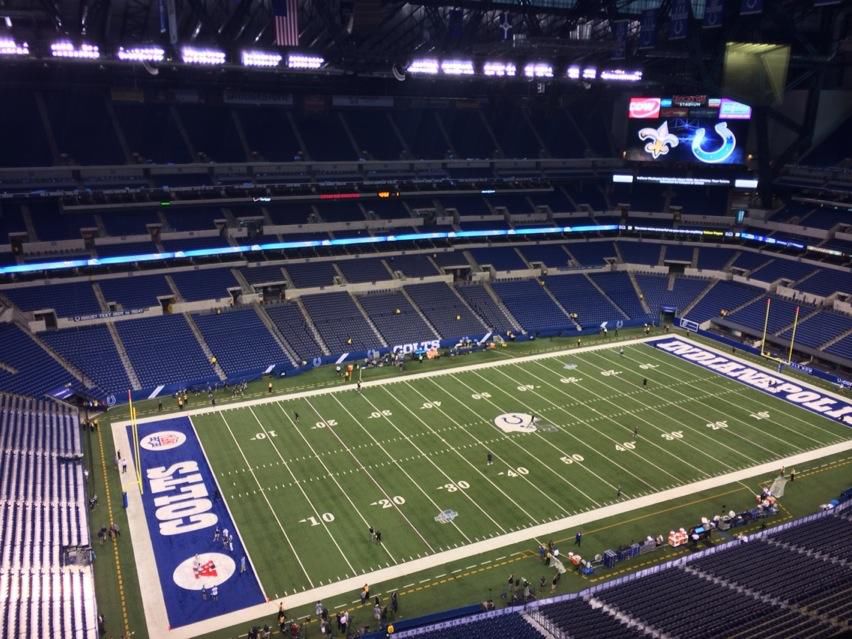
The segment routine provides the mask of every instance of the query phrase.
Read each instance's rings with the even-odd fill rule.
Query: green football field
[[[849,429],[638,342],[627,347],[550,356],[542,359],[466,370],[450,369],[422,379],[397,378],[356,391],[351,383],[344,390],[197,415],[191,417],[267,596],[284,596],[613,503],[849,439]],[[370,541],[369,526],[382,532],[382,544]]]

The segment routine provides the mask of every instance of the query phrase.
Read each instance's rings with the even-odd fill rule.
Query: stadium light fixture
[[[582,70],[582,78],[585,80],[593,80],[597,78],[597,69],[594,67],[587,67]]]
[[[29,55],[30,51],[27,43],[17,43],[14,39],[8,38],[0,38],[0,55],[7,56],[12,56]]]
[[[287,65],[289,69],[308,70],[313,70],[318,69],[325,63],[324,58],[315,55],[295,54],[289,54],[287,60]]]
[[[83,43],[78,47],[69,41],[65,40],[51,43],[51,53],[53,57],[80,59],[99,59],[100,55],[99,46]]]
[[[184,46],[181,50],[181,57],[184,63],[188,64],[211,65],[220,65],[225,63],[225,53],[220,50]]]
[[[553,68],[551,64],[540,62],[528,63],[524,68],[524,75],[529,78],[553,78]]]
[[[165,52],[163,48],[156,46],[143,46],[141,47],[132,47],[130,48],[120,47],[117,54],[118,59],[123,61],[138,62],[162,62],[165,57]]]
[[[622,69],[612,69],[610,70],[603,70],[600,74],[600,79],[607,81],[630,82],[637,82],[642,80],[643,72],[638,70],[630,71],[626,71]]]
[[[576,80],[580,78],[581,70],[579,66],[573,65],[568,67],[567,74],[567,78]]]
[[[439,72],[439,61],[436,59],[415,59],[411,63],[407,68],[407,72],[414,74],[437,75]]]
[[[278,66],[283,59],[281,55],[277,53],[272,53],[254,50],[246,50],[241,52],[241,62],[243,66],[250,67],[261,67],[270,68]]]
[[[474,66],[472,60],[443,60],[441,63],[441,70],[443,74],[453,76],[474,75]]]
[[[494,77],[515,77],[517,70],[515,63],[491,62],[485,62],[483,66],[483,72],[485,76]]]

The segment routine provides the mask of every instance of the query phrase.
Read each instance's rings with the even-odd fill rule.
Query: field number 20
[[[397,495],[389,499],[385,498],[380,499],[374,504],[384,509],[388,509],[392,508],[394,504],[400,506],[406,503],[404,497]]]

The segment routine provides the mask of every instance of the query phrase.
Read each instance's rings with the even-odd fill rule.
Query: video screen
[[[632,97],[629,102],[628,119],[628,140],[626,148],[626,159],[633,161],[668,163],[677,162],[732,165],[745,164],[748,129],[752,107],[726,98],[709,98],[705,95],[663,97]]]

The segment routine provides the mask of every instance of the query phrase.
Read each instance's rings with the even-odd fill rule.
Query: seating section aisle
[[[354,351],[362,352],[377,347],[377,339],[376,335],[355,304],[348,292],[337,292],[325,294],[305,296],[301,298],[312,320],[331,353],[336,354]]]
[[[829,311],[821,311],[803,321],[799,322],[796,328],[795,340],[797,345],[799,344],[813,348],[817,348],[831,339],[852,329],[852,317]],[[792,326],[779,336],[786,339],[792,338]]]
[[[287,303],[265,306],[265,310],[273,322],[290,346],[303,361],[308,362],[316,357],[320,357],[324,354],[321,347],[317,343],[297,304]]]
[[[3,471],[0,481],[0,547],[2,554],[0,565],[0,639],[17,639],[21,637],[72,637],[76,639],[94,639],[98,636],[93,576],[90,566],[63,566],[62,548],[69,546],[90,546],[87,516],[87,492],[79,425],[74,413],[51,403],[0,394],[0,467]]]
[[[591,273],[590,277],[619,308],[631,319],[641,319],[649,316],[644,310],[629,276],[626,272]]]
[[[106,325],[100,324],[43,333],[39,336],[55,351],[85,373],[101,389],[109,393],[121,393],[130,388],[130,382],[110,334]]]
[[[762,333],[765,324],[769,333],[773,334],[788,326],[792,325],[795,319],[796,306],[800,307],[800,313],[803,315],[814,309],[811,307],[775,296],[770,296],[771,302],[768,317],[766,311],[766,297],[758,299],[732,314],[728,315],[725,319],[738,325],[745,326]]]
[[[433,332],[423,320],[401,292],[395,291],[389,291],[360,296],[359,302],[389,345],[395,345],[418,342],[428,339],[433,339]]]
[[[659,313],[662,306],[672,306],[682,311],[710,284],[710,280],[704,280],[677,276],[672,290],[668,291],[668,276],[662,276],[642,274],[636,274],[635,277],[651,313],[655,316]]]
[[[212,377],[214,371],[197,341],[184,316],[179,314],[116,322],[116,327],[143,388],[153,387],[162,384],[194,381]]]
[[[458,285],[457,290],[468,303],[473,310],[480,316],[488,327],[503,335],[510,331],[514,330],[510,321],[497,304],[488,293],[484,286],[479,284],[471,284],[469,285]]]
[[[0,390],[39,397],[48,391],[53,390],[73,380],[70,374],[31,338],[29,334],[14,324],[0,324],[0,362],[13,369],[14,374],[0,369]]]
[[[285,363],[290,360],[269,332],[253,308],[244,308],[221,313],[194,314],[193,318],[218,362],[227,375],[231,375],[264,369],[271,365]]]
[[[444,339],[482,335],[486,331],[482,323],[444,282],[432,283],[407,286],[406,290],[411,297],[430,322]]]
[[[604,297],[600,293],[585,275],[562,275],[560,276],[548,277],[546,281],[547,287],[568,313],[574,313],[578,315],[577,322],[582,325],[597,325],[606,320],[610,321],[623,319],[623,315]]]
[[[524,280],[520,281],[496,282],[491,286],[515,318],[526,330],[532,331],[557,328],[562,329],[573,327],[571,320],[562,312],[545,291],[543,285],[537,280]]]
[[[687,314],[687,318],[700,323],[719,316],[722,310],[729,311],[748,302],[762,293],[761,289],[731,281],[718,281],[709,291]]]

